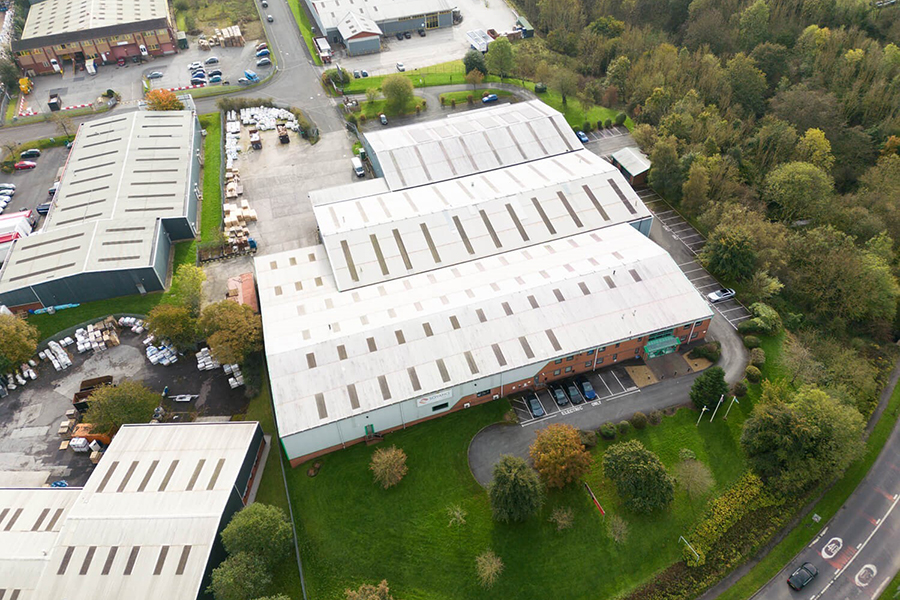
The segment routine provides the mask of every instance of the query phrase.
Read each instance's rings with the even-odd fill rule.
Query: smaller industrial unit
[[[398,33],[413,32],[452,26],[454,10],[447,0],[361,0],[340,2],[342,0],[305,0],[318,28],[318,32],[325,36],[330,44],[343,44],[350,56],[381,52],[381,37],[394,35]]]
[[[647,179],[651,165],[650,160],[638,149],[631,147],[627,147],[614,152],[611,156],[612,162],[622,173],[631,186],[639,187],[647,185]]]
[[[193,600],[204,597],[211,572],[226,556],[218,534],[246,503],[259,468],[265,442],[259,424],[254,422],[125,425],[120,429],[83,488],[0,489],[0,598],[31,600],[62,598],[69,600],[140,600],[144,599]]]
[[[310,193],[322,244],[255,258],[273,400],[283,448],[294,466],[320,455],[399,428],[577,374],[635,358],[651,358],[705,338],[713,312],[670,256],[648,238],[653,216],[616,168],[583,148],[560,114],[537,102],[498,107],[392,130],[391,140],[379,133],[363,139],[369,158],[382,178]]]
[[[14,240],[8,258],[0,271],[0,302],[17,311],[164,290],[167,282],[172,242],[193,238],[197,230],[197,201],[200,194],[199,185],[201,134],[196,116],[190,111],[140,111],[81,124],[42,231]]]

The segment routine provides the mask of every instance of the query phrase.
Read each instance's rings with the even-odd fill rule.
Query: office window
[[[477,393],[477,397],[483,397],[491,394],[492,390],[490,389],[489,389]]]
[[[619,348],[620,347],[620,343],[616,343],[615,346],[615,348]]]
[[[574,369],[570,366],[569,366],[565,368],[565,372],[568,373],[572,372],[573,370]]]
[[[591,368],[592,364],[594,364],[590,361],[588,361],[584,363],[584,367],[587,368]]]
[[[558,359],[554,361],[556,365],[557,364],[561,364],[562,363],[562,359]]]
[[[599,357],[596,364],[598,364],[598,365],[603,363],[604,359],[603,357]]]
[[[449,404],[447,403],[441,403],[443,404],[436,405],[432,407],[432,412],[435,412],[448,408]]]
[[[601,347],[596,350],[599,352],[601,352],[605,351],[606,347]]]
[[[636,348],[635,351],[635,356],[641,355],[640,354],[640,348]]]
[[[555,376],[561,375],[560,374],[561,371],[558,369],[553,372],[554,377]]]
[[[684,330],[686,330],[690,329],[691,325],[689,324],[683,327]]]
[[[568,362],[573,360],[574,359],[574,355],[572,356],[566,357],[566,361]]]
[[[703,321],[698,321],[693,325],[698,326],[702,325]]]
[[[589,349],[585,354],[589,356],[594,354],[595,350],[593,349]]]
[[[617,354],[613,354],[612,358],[614,362],[617,361]]]
[[[693,339],[697,338],[699,334],[695,332],[691,335],[691,339]]]
[[[640,342],[642,341],[642,336],[638,338],[637,341]]]

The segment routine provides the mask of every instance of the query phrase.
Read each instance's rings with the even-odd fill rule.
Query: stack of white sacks
[[[198,370],[204,371],[207,370],[211,370],[221,367],[220,363],[212,356],[208,347],[202,349],[195,354],[198,362]]]
[[[171,347],[164,345],[156,346],[149,344],[146,348],[146,355],[149,361],[155,365],[160,364],[158,365],[168,366],[177,362],[178,358],[176,351]]]
[[[24,386],[28,382],[36,379],[37,375],[34,369],[38,364],[33,360],[29,360],[29,363],[23,363],[18,370],[15,371],[6,375],[7,387],[9,390],[13,390],[20,386]]]
[[[134,333],[139,335],[145,331],[145,324],[143,320],[136,317],[121,317],[118,322],[120,326],[129,328]]]
[[[285,126],[295,131],[299,128],[297,122],[296,116],[289,110],[278,108],[260,106],[241,109],[240,114],[240,121],[245,126],[253,126],[261,131],[270,130],[274,130],[278,122],[284,122]]]
[[[229,385],[233,389],[244,385],[244,379],[238,364],[227,364],[223,365],[223,369],[227,375],[231,375],[228,380]]]
[[[48,345],[48,349],[39,353],[39,357],[43,360],[49,360],[53,365],[56,371],[65,370],[73,364],[70,356],[66,350],[56,341],[50,341]]]

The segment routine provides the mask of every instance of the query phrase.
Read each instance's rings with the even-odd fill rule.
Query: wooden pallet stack
[[[241,199],[240,204],[232,203],[225,203],[223,207],[224,209],[224,222],[225,230],[229,243],[234,245],[243,246],[249,242],[249,231],[246,224],[257,221],[257,215],[255,210],[251,209],[247,200]]]

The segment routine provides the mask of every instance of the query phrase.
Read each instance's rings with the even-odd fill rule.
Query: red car
[[[20,161],[14,164],[14,170],[26,170],[35,168],[38,165],[32,161]]]
[[[121,57],[117,59],[117,65],[120,66],[124,66],[126,63],[126,59]]]

